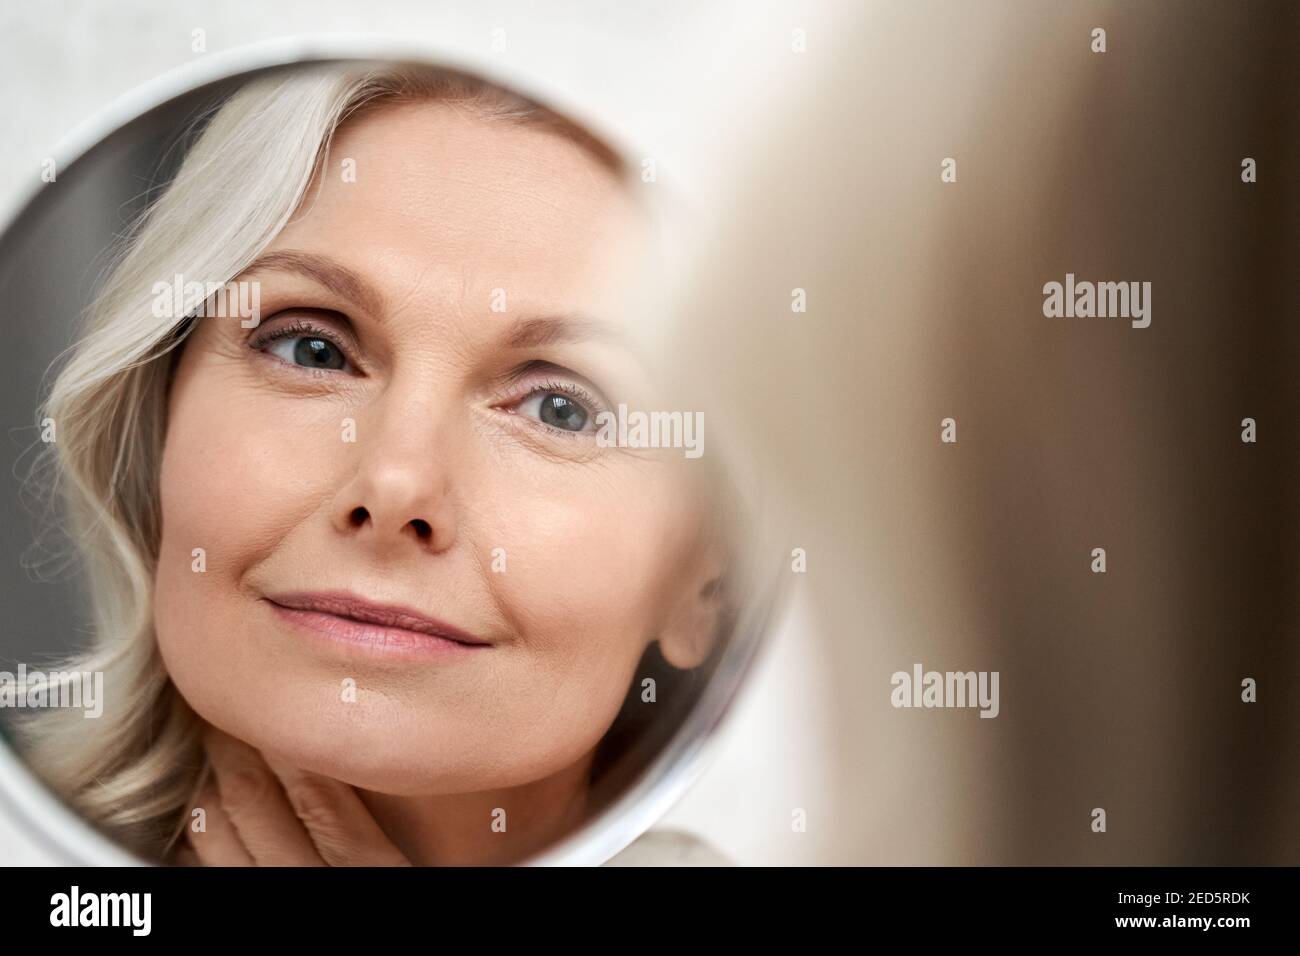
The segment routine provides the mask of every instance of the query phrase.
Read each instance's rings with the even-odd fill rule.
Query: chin
[[[496,753],[463,736],[430,730],[426,734],[412,728],[414,721],[373,713],[354,719],[304,723],[304,716],[319,712],[309,701],[298,705],[285,702],[281,709],[256,711],[200,713],[203,719],[275,760],[305,771],[336,779],[360,789],[397,796],[455,794],[519,786],[557,772],[565,766],[562,759],[550,767],[552,754],[516,763],[518,753]],[[445,727],[453,722],[439,719],[432,723]]]

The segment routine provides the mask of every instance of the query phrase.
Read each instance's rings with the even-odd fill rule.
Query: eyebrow
[[[256,258],[244,272],[271,271],[294,273],[306,276],[337,295],[359,305],[372,315],[381,315],[384,310],[384,299],[377,289],[351,269],[325,256],[299,251],[286,250],[266,253]]]
[[[620,332],[606,323],[596,321],[582,315],[546,315],[523,320],[515,324],[503,338],[504,346],[510,349],[526,349],[594,340],[608,341],[626,346],[628,342]]]
[[[382,317],[385,306],[383,295],[358,273],[327,256],[295,250],[283,250],[261,254],[243,272],[275,271],[304,275],[339,296],[359,305],[373,316]],[[595,340],[612,342],[629,348],[629,343],[624,335],[607,323],[597,321],[588,316],[574,313],[537,316],[519,321],[509,328],[501,341],[505,348],[519,350]]]

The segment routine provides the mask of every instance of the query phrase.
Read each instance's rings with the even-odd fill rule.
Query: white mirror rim
[[[51,152],[59,169],[66,169],[113,133],[153,109],[204,86],[264,69],[325,61],[370,60],[408,61],[461,69],[535,98],[582,124],[623,156],[643,156],[617,129],[636,125],[624,118],[601,117],[572,91],[531,72],[526,74],[486,54],[437,43],[363,35],[330,34],[276,39],[212,54],[164,74],[126,94],[69,133]],[[710,684],[674,738],[633,786],[589,824],[529,861],[529,865],[596,865],[603,863],[649,829],[683,794],[703,771],[720,724],[730,711],[770,620],[774,602],[770,590],[760,606],[746,607]],[[46,862],[71,865],[139,865],[144,862],[100,834],[47,789],[0,737],[0,810],[45,853]],[[21,227],[42,184],[35,182],[14,208],[3,212],[1,235]],[[670,179],[664,192],[681,196],[685,191]]]

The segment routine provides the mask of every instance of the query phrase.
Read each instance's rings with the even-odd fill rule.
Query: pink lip
[[[402,656],[444,656],[450,653],[467,653],[491,646],[488,642],[458,628],[401,606],[373,603],[346,592],[298,592],[265,597],[279,617],[327,638]]]

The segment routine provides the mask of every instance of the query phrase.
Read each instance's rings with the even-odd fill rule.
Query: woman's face
[[[525,784],[583,764],[611,724],[651,640],[676,667],[694,667],[710,650],[710,618],[695,607],[707,574],[699,494],[682,455],[597,444],[595,414],[651,395],[651,384],[620,328],[616,280],[643,227],[623,187],[587,151],[555,135],[429,102],[379,108],[343,125],[303,208],[239,281],[260,282],[260,324],[250,330],[237,318],[200,318],[185,345],[172,386],[161,475],[162,533],[154,609],[158,640],[171,678],[197,714],[223,730],[299,767],[393,794],[457,793]]]

